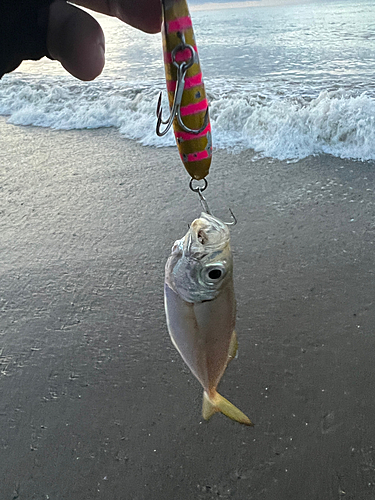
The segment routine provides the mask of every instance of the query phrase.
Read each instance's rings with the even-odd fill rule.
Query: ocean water
[[[375,159],[375,2],[371,0],[331,0],[305,4],[273,7],[255,7],[209,10],[191,10],[204,79],[210,105],[214,148],[223,148],[235,152],[250,148],[262,156],[291,160],[324,153],[363,161]],[[121,135],[149,146],[174,146],[172,131],[161,139],[155,134],[157,97],[160,91],[164,92],[163,105],[166,111],[167,105],[160,34],[148,36],[113,19],[96,15],[106,35],[106,66],[102,75],[92,83],[81,82],[66,74],[56,62],[45,59],[39,62],[24,62],[18,70],[0,80],[0,114],[7,116],[8,123],[63,129],[115,127]]]

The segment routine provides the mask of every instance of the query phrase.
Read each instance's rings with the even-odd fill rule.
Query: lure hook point
[[[175,116],[173,108],[176,107],[174,103],[169,117],[167,120],[163,120],[162,117],[162,109],[161,104],[162,96],[162,92],[160,92],[157,105],[157,109],[156,111],[157,117],[156,134],[160,137],[164,136],[169,130],[171,127]],[[165,130],[161,130],[161,124],[166,125]]]
[[[226,222],[224,223],[228,226],[233,226],[237,224],[237,219],[233,212],[231,208],[229,208],[230,213],[233,220],[232,222]]]
[[[197,193],[199,197],[200,201],[200,202],[205,213],[206,213],[213,216],[213,215],[209,207],[206,199],[202,193],[206,190],[206,189],[208,185],[207,179],[203,178],[204,184],[201,188],[200,186],[194,187],[193,185],[193,181],[196,180],[192,178],[189,183],[189,186],[192,191]],[[233,226],[237,224],[237,219],[233,212],[231,208],[229,208],[229,211],[233,220],[232,222],[223,222],[228,226]]]

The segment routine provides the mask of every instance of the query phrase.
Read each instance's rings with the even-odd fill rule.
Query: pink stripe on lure
[[[189,162],[193,162],[205,159],[211,157],[211,156],[207,150],[203,150],[205,151],[202,151],[190,154],[187,155],[187,161]]]
[[[202,83],[202,73],[197,74],[191,77],[188,77],[185,79],[185,83],[184,87],[185,89],[189,89],[195,86],[203,84]],[[167,90],[171,92],[174,92],[176,88],[176,81],[174,80],[169,80],[165,83],[167,83]]]
[[[181,17],[167,23],[167,32],[170,33],[179,31],[184,30],[190,28],[192,28],[192,22],[190,16],[185,16],[187,17]]]
[[[181,116],[185,116],[198,113],[202,111],[204,111],[208,108],[208,104],[207,99],[206,99],[194,104],[190,104],[185,106],[181,106],[180,110],[181,112]]]
[[[196,139],[204,136],[209,132],[211,132],[211,126],[209,123],[206,128],[200,133],[198,134],[194,134],[187,132],[180,131],[176,131],[175,134],[176,138],[180,138],[184,141]]]

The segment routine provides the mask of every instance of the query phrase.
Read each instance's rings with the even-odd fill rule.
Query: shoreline
[[[250,150],[236,155],[216,150],[208,181],[207,200],[214,214],[225,219],[231,206],[239,222],[232,230],[239,356],[226,372],[218,390],[251,418],[256,426],[251,430],[216,414],[207,425],[201,418],[201,389],[172,346],[166,329],[163,306],[164,265],[174,241],[186,232],[186,225],[201,213],[199,199],[187,189],[189,180],[175,149],[146,147],[122,138],[111,129],[64,131],[8,125],[0,118],[0,244],[1,264],[0,283],[1,445],[0,483],[3,497],[85,500],[89,498],[147,500],[152,498],[209,500],[214,499],[310,500],[337,498],[373,498],[375,486],[373,429],[375,373],[373,367],[375,309],[374,305],[375,163],[344,160],[328,156],[312,157],[293,163],[254,157]]]

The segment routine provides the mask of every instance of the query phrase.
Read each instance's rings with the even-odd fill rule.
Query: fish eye
[[[205,271],[206,280],[207,280],[212,283],[215,283],[219,281],[224,276],[226,271],[224,266],[216,264],[217,265],[211,265],[206,268]]]
[[[222,274],[222,271],[219,269],[213,269],[208,272],[209,279],[210,278],[212,280],[216,280],[220,278]]]

